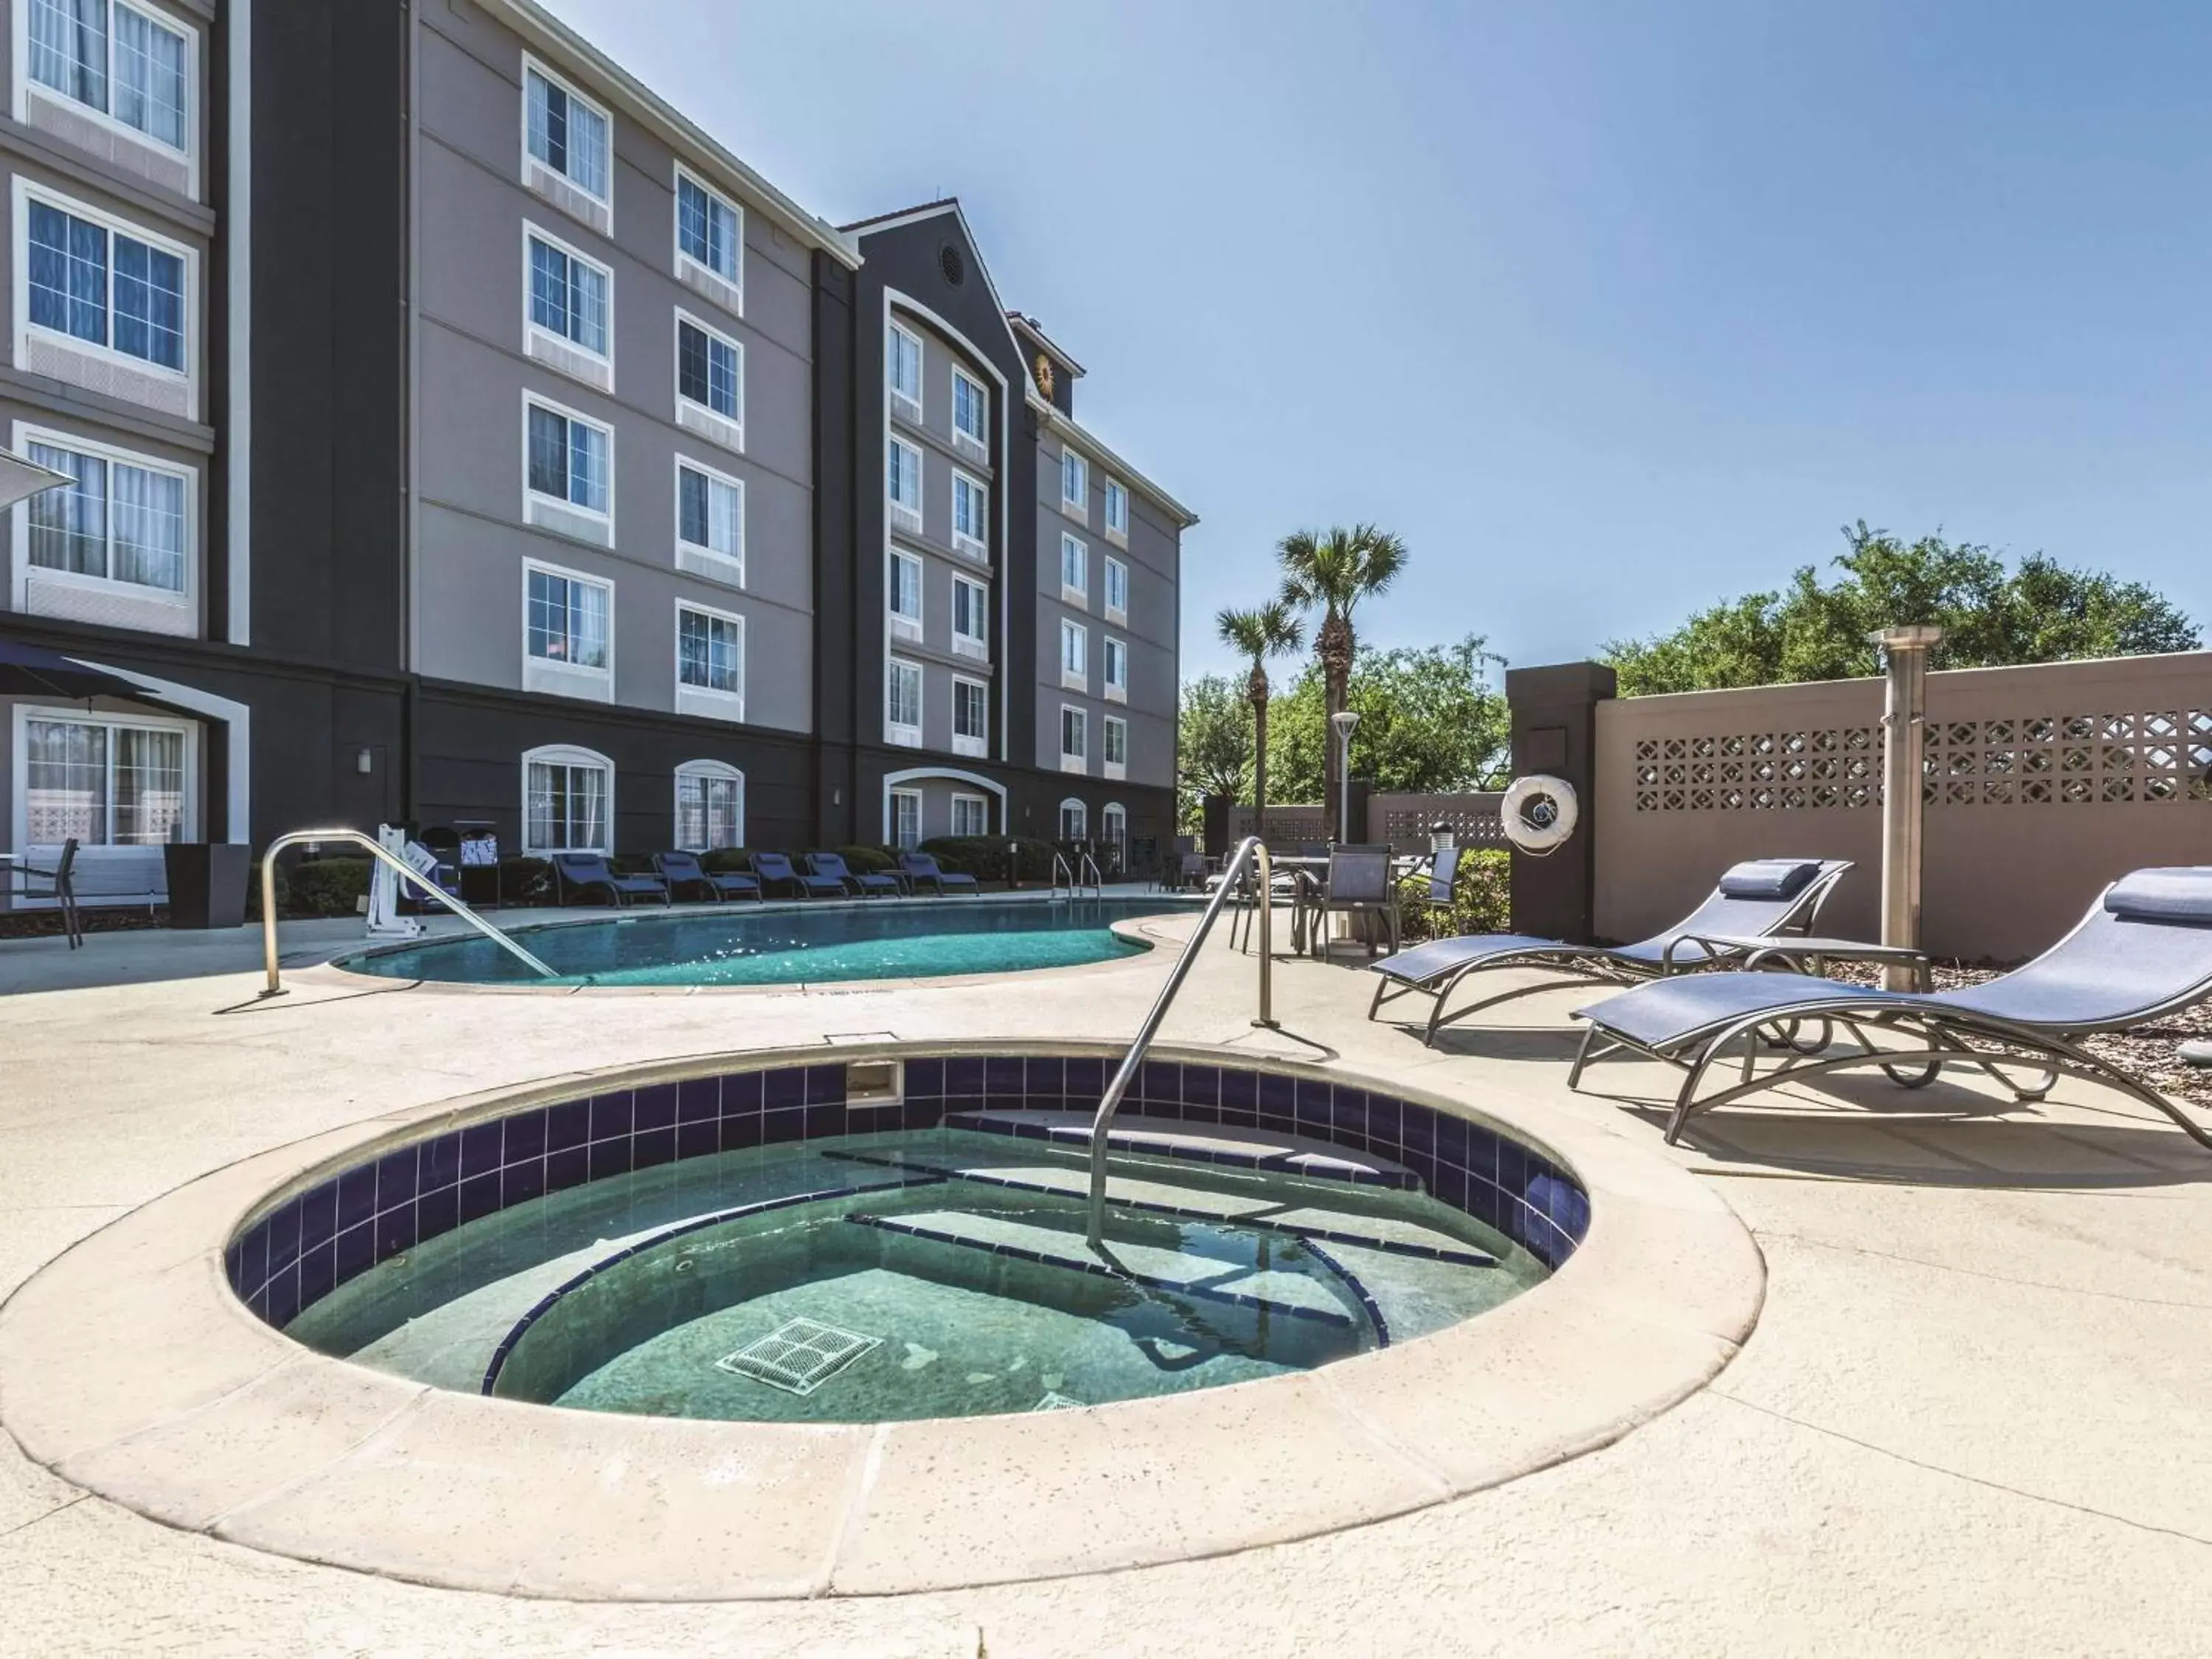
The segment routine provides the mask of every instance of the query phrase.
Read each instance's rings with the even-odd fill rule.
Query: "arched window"
[[[572,745],[545,745],[526,752],[522,757],[523,792],[523,851],[535,855],[566,851],[612,852],[613,763],[603,754]]]
[[[1107,856],[1103,860],[1110,869],[1117,871],[1126,870],[1127,866],[1127,813],[1120,803],[1108,803],[1102,810],[1102,845]]]
[[[1087,807],[1081,799],[1068,798],[1060,803],[1059,811],[1059,839],[1064,842],[1073,842],[1085,839],[1088,835]]]
[[[699,853],[711,849],[739,848],[744,845],[744,777],[739,769],[717,760],[696,760],[681,764],[675,771],[675,848]]]

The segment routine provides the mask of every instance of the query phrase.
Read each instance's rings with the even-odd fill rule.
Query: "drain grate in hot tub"
[[[764,1382],[794,1395],[805,1396],[881,1343],[882,1339],[845,1330],[803,1317],[791,1319],[767,1335],[716,1361],[716,1367]]]

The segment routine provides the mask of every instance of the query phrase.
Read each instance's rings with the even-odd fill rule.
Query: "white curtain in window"
[[[87,846],[107,844],[107,729],[80,722],[27,721],[27,839],[32,845],[53,846],[72,838]]]
[[[106,519],[106,464],[100,459],[33,441],[26,446],[30,459],[73,477],[76,483],[42,492],[27,501],[29,558],[33,566],[93,576],[107,576]]]
[[[114,579],[179,592],[184,592],[185,563],[184,483],[180,477],[118,463],[112,470],[114,497]]]
[[[115,731],[114,805],[114,839],[117,844],[154,845],[169,841],[180,827],[183,816],[183,732],[121,726]]]
[[[128,8],[118,8],[115,18],[116,118],[178,150],[187,149],[185,42],[183,37]]]
[[[108,0],[29,0],[29,72],[32,79],[104,112],[108,107],[106,76],[107,53],[106,30]]]

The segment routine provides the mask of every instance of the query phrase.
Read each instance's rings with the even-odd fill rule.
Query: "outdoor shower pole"
[[[1905,625],[1886,628],[1869,636],[1884,652],[1887,678],[1884,732],[1881,943],[1887,946],[1919,946],[1924,812],[1923,735],[1928,652],[1942,636],[1943,629],[1935,625]],[[1883,988],[1895,991],[1919,989],[1917,970],[1907,964],[1883,966]]]

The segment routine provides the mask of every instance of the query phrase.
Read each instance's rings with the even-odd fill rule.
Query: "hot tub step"
[[[1401,1164],[1327,1141],[1263,1129],[1226,1126],[1194,1127],[1173,1120],[1121,1117],[1109,1131],[1109,1148],[1117,1152],[1297,1175],[1364,1185],[1418,1189],[1419,1178]],[[1034,1109],[1007,1109],[948,1113],[945,1126],[1058,1143],[1089,1146],[1092,1120],[1090,1113]]]

